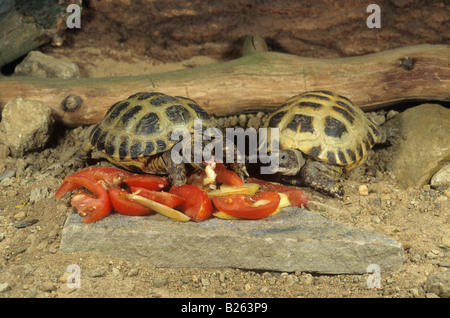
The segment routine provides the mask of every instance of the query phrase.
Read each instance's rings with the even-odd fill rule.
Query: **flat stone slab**
[[[158,267],[235,268],[258,270],[268,270],[292,272],[297,271],[330,274],[365,274],[369,265],[376,264],[382,273],[393,272],[403,264],[403,249],[401,244],[385,236],[349,226],[330,220],[310,211],[289,206],[276,215],[260,220],[227,220],[212,218],[202,222],[179,222],[160,215],[133,217],[114,213],[99,221],[89,224],[84,224],[76,213],[70,214],[63,230],[60,250],[67,253],[80,251],[104,253],[129,260],[146,262]]]

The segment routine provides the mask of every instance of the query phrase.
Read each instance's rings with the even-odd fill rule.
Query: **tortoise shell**
[[[279,135],[280,149],[297,149],[314,159],[333,165],[344,167],[344,172],[346,173],[361,165],[366,158],[369,151],[380,138],[380,132],[378,126],[359,108],[354,106],[352,102],[347,98],[328,91],[308,91],[290,98],[264,122],[264,128],[279,128]],[[270,142],[270,129],[266,134]],[[272,147],[269,141],[268,150]]]
[[[107,112],[104,117],[91,131],[87,148],[95,148],[103,152],[108,160],[113,163],[133,171],[152,173],[165,172],[155,170],[148,166],[148,159],[171,149],[180,140],[172,140],[171,133],[178,128],[187,128],[192,135],[194,131],[194,120],[201,120],[203,129],[216,126],[210,115],[194,101],[188,98],[177,96],[173,97],[162,93],[154,92],[139,92],[122,101],[115,103]]]

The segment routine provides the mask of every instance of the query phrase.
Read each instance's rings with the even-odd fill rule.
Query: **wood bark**
[[[18,96],[42,101],[51,107],[56,120],[70,126],[93,124],[99,122],[111,105],[139,91],[158,91],[171,95],[180,95],[194,99],[210,114],[220,116],[261,110],[270,111],[278,107],[288,98],[307,90],[330,90],[347,97],[364,110],[372,110],[409,100],[438,101],[450,101],[450,45],[418,45],[355,57],[328,59],[305,58],[293,55],[273,52],[256,53],[227,62],[206,66],[165,73],[131,77],[68,79],[42,79],[12,76],[0,79],[0,108],[10,99]],[[69,95],[80,96],[82,106],[74,111],[65,111],[61,102]]]

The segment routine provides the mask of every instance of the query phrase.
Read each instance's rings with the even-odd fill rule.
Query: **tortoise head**
[[[279,166],[277,172],[283,175],[292,176],[297,175],[302,167],[305,163],[305,159],[303,157],[301,152],[297,150],[292,149],[279,150]]]

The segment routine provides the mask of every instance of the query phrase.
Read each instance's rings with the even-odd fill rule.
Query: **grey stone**
[[[30,51],[21,63],[16,66],[15,71],[15,75],[22,75],[43,78],[80,78],[80,71],[77,65],[74,63],[63,61],[50,56],[38,51]]]
[[[427,279],[425,286],[425,291],[428,293],[435,294],[440,297],[445,298],[450,298],[450,270],[445,270],[447,271],[438,272],[431,274]]]
[[[392,148],[387,151],[390,155],[383,160],[387,163],[387,169],[392,170],[400,186],[405,188],[413,186],[417,186],[421,187],[428,183],[433,175],[440,169],[450,160],[450,109],[444,107],[436,104],[423,104],[404,111],[385,125],[399,128],[399,134],[396,139],[397,143],[392,146]]]
[[[434,174],[435,175],[431,178],[430,185],[436,188],[439,187],[450,187],[450,164],[447,164]]]
[[[0,124],[0,142],[9,147],[12,156],[17,157],[21,157],[27,152],[43,149],[51,137],[54,120],[51,114],[51,109],[43,103],[39,101],[18,97],[10,100],[5,104],[2,113],[2,118]]]
[[[4,179],[10,178],[14,177],[16,173],[15,170],[8,170],[4,171],[4,172],[0,174],[0,181]]]
[[[69,214],[63,230],[60,251],[67,253],[82,251],[103,253],[134,261],[146,262],[159,267],[188,267],[237,268],[294,272],[312,272],[334,274],[364,274],[369,264],[378,264],[382,273],[393,272],[403,264],[403,249],[401,244],[385,236],[345,225],[332,221],[312,212],[294,207],[290,207],[271,217],[259,220],[226,220],[213,218],[200,222],[179,222],[157,214],[146,217],[132,217],[114,213],[94,223],[84,224],[76,213]]]

